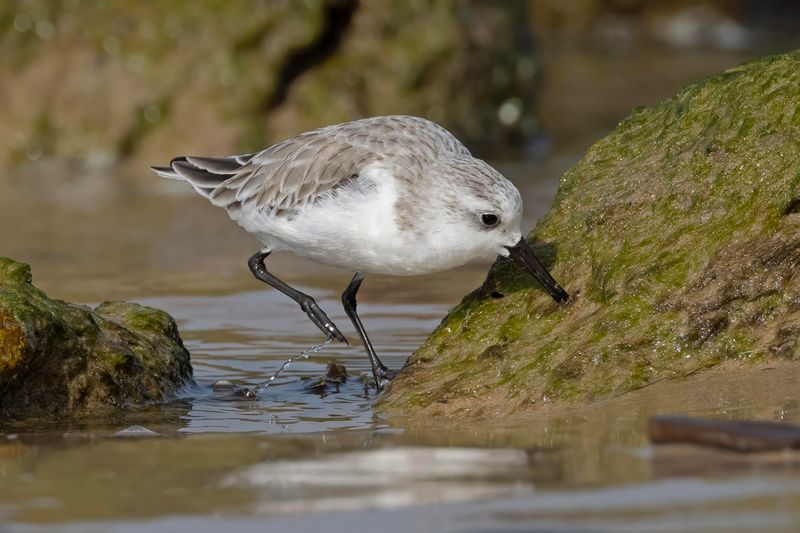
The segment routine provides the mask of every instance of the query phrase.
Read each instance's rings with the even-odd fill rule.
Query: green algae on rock
[[[163,311],[127,302],[106,302],[93,310],[88,307],[50,299],[31,283],[31,275],[29,266],[0,256],[0,419],[71,414],[162,400],[193,379],[189,356],[183,345],[174,320]]]
[[[664,379],[679,378],[719,365],[735,368],[743,363],[799,359],[800,353],[800,95],[800,51],[749,63],[688,87],[662,104],[636,110],[563,176],[554,205],[529,236],[553,274],[572,295],[567,305],[558,305],[506,259],[498,259],[482,287],[464,298],[416,353],[388,391],[382,405],[390,411],[492,415],[528,410],[553,400],[586,401],[620,394]]]

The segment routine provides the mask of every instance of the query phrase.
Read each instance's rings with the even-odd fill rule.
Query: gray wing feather
[[[275,212],[289,211],[313,202],[322,196],[349,182],[368,164],[394,158],[403,168],[418,167],[440,155],[451,153],[469,155],[469,151],[455,137],[442,127],[422,118],[403,116],[387,116],[370,118],[318,129],[281,142],[257,154],[246,154],[220,158],[204,157],[182,157],[172,160],[170,167],[152,167],[160,176],[185,180],[215,205],[225,207],[230,211],[249,205]]]
[[[381,156],[342,140],[317,134],[301,136],[264,151],[251,159],[236,178],[224,183],[221,187],[237,189],[236,200],[244,204],[254,202],[258,207],[281,211],[295,209],[312,202],[346,182],[351,177],[358,174],[368,162],[380,160]]]

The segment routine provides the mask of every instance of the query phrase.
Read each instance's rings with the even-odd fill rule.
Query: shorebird
[[[278,143],[258,153],[223,157],[176,156],[167,167],[151,167],[161,177],[183,180],[214,205],[225,208],[230,217],[264,245],[247,263],[254,276],[297,302],[310,319],[327,337],[347,342],[344,336],[312,297],[286,284],[267,270],[265,260],[273,251],[284,250],[322,263],[356,271],[342,295],[344,309],[364,344],[379,392],[395,375],[380,361],[358,315],[356,295],[367,273],[409,276],[447,270],[481,257],[506,256],[521,264],[557,302],[567,301],[568,295],[534,255],[522,235],[520,225],[523,205],[519,191],[495,169],[476,157],[446,129],[426,119],[409,116],[381,116],[316,129]]]

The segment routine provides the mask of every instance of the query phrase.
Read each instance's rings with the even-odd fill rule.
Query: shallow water
[[[253,244],[220,214],[192,198],[155,195],[130,198],[97,210],[59,213],[72,224],[33,225],[7,243],[4,253],[33,263],[34,281],[55,296],[90,303],[122,297],[168,310],[176,319],[191,355],[197,383],[172,402],[135,409],[111,418],[66,420],[0,434],[0,519],[7,524],[1,531],[185,531],[356,530],[378,521],[382,530],[493,531],[675,531],[796,530],[800,525],[800,455],[766,454],[753,458],[727,453],[648,446],[644,430],[649,415],[664,413],[800,421],[800,373],[780,368],[735,379],[709,375],[688,383],[664,383],[583,408],[543,410],[530,418],[450,425],[447,421],[387,420],[371,408],[376,395],[360,378],[370,373],[367,360],[337,298],[350,275],[278,256],[274,268],[302,289],[314,294],[353,345],[329,344],[321,353],[293,364],[255,399],[211,387],[218,379],[249,387],[269,377],[285,359],[320,341],[320,334],[293,302],[250,278],[244,261]],[[482,281],[487,265],[471,265],[453,272],[416,279],[367,278],[359,309],[381,357],[389,367],[398,368],[460,297]],[[313,392],[308,386],[325,373],[329,360],[345,366],[351,377],[338,389]],[[552,181],[527,183],[526,195],[534,217],[543,211],[554,186]],[[22,193],[4,211],[28,202],[45,212],[48,206]],[[141,432],[117,432],[137,424],[158,435],[136,438]],[[82,239],[91,232],[110,237],[84,245]],[[130,219],[139,218],[137,229],[126,231]]]
[[[219,379],[250,387],[269,378],[287,358],[295,356],[319,340],[319,335],[295,303],[274,291],[254,291],[225,296],[209,297],[188,296],[145,299],[142,303],[159,307],[179,317],[188,317],[179,324],[188,350],[193,354],[193,365],[198,386],[188,392],[192,407],[182,418],[181,432],[192,433],[213,431],[226,432],[289,433],[386,427],[373,417],[371,406],[376,394],[362,379],[370,375],[369,364],[351,327],[346,330],[352,346],[329,344],[321,352],[289,365],[269,387],[260,391],[257,398],[232,398],[230,391],[213,391],[210,385]],[[424,332],[433,330],[445,311],[445,306],[428,304],[406,305],[363,304],[358,307],[364,321],[370,324],[370,332],[383,361],[391,368],[400,368],[413,349],[422,342]],[[328,361],[344,365],[351,374],[346,383],[322,395],[307,389],[316,379],[324,375]],[[312,290],[321,296],[318,301],[324,308],[334,310],[329,315],[336,324],[350,325],[335,296]]]
[[[741,455],[677,447],[652,448],[644,433],[649,416],[666,413],[800,422],[799,372],[784,368],[748,373],[735,379],[707,374],[686,383],[661,383],[631,394],[579,408],[542,409],[531,417],[474,423],[385,418],[371,408],[376,397],[360,378],[370,373],[367,359],[337,297],[352,275],[276,254],[269,262],[280,277],[315,296],[352,344],[332,344],[307,360],[296,362],[255,399],[211,387],[218,379],[249,387],[269,377],[286,360],[320,341],[320,334],[293,302],[252,279],[244,262],[258,246],[220,211],[181,191],[180,184],[117,176],[118,169],[85,174],[65,165],[9,175],[0,198],[0,253],[32,264],[35,283],[54,297],[86,303],[123,298],[162,308],[176,317],[194,366],[196,383],[172,402],[130,410],[113,417],[64,420],[0,433],[0,525],[0,531],[209,531],[318,530],[447,531],[800,531],[800,457],[795,454]],[[692,72],[675,69],[681,57],[648,66],[649,85],[619,87],[620,81],[640,67],[635,56],[611,75],[608,69],[620,61],[591,56],[557,65],[542,92],[546,113],[565,122],[560,136],[597,138],[619,118],[597,118],[669,95],[682,83],[746,59],[732,54],[701,56],[690,51]],[[437,275],[406,279],[368,277],[359,296],[359,311],[385,364],[397,369],[459,299],[482,281],[488,264],[478,264]],[[525,199],[527,228],[546,210],[556,189],[558,176],[580,156],[586,145],[555,146],[547,156],[530,163],[500,164],[501,170],[519,185]],[[581,100],[597,114],[587,117],[585,108],[559,105],[559,91],[587,87],[566,75],[586,65],[598,67],[606,87]],[[309,390],[331,361],[344,365],[351,376],[339,389]],[[138,424],[158,434],[141,438],[142,432],[118,432]]]

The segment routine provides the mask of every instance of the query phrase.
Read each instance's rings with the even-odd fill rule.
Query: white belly
[[[371,169],[374,187],[338,195],[304,208],[291,219],[251,214],[238,221],[243,227],[258,237],[267,249],[292,251],[298,255],[329,265],[362,272],[403,276],[425,274],[450,269],[476,258],[493,254],[483,249],[475,249],[474,243],[464,242],[453,229],[441,228],[431,232],[417,233],[398,228],[395,207],[397,197],[393,177],[382,175],[383,169]]]

